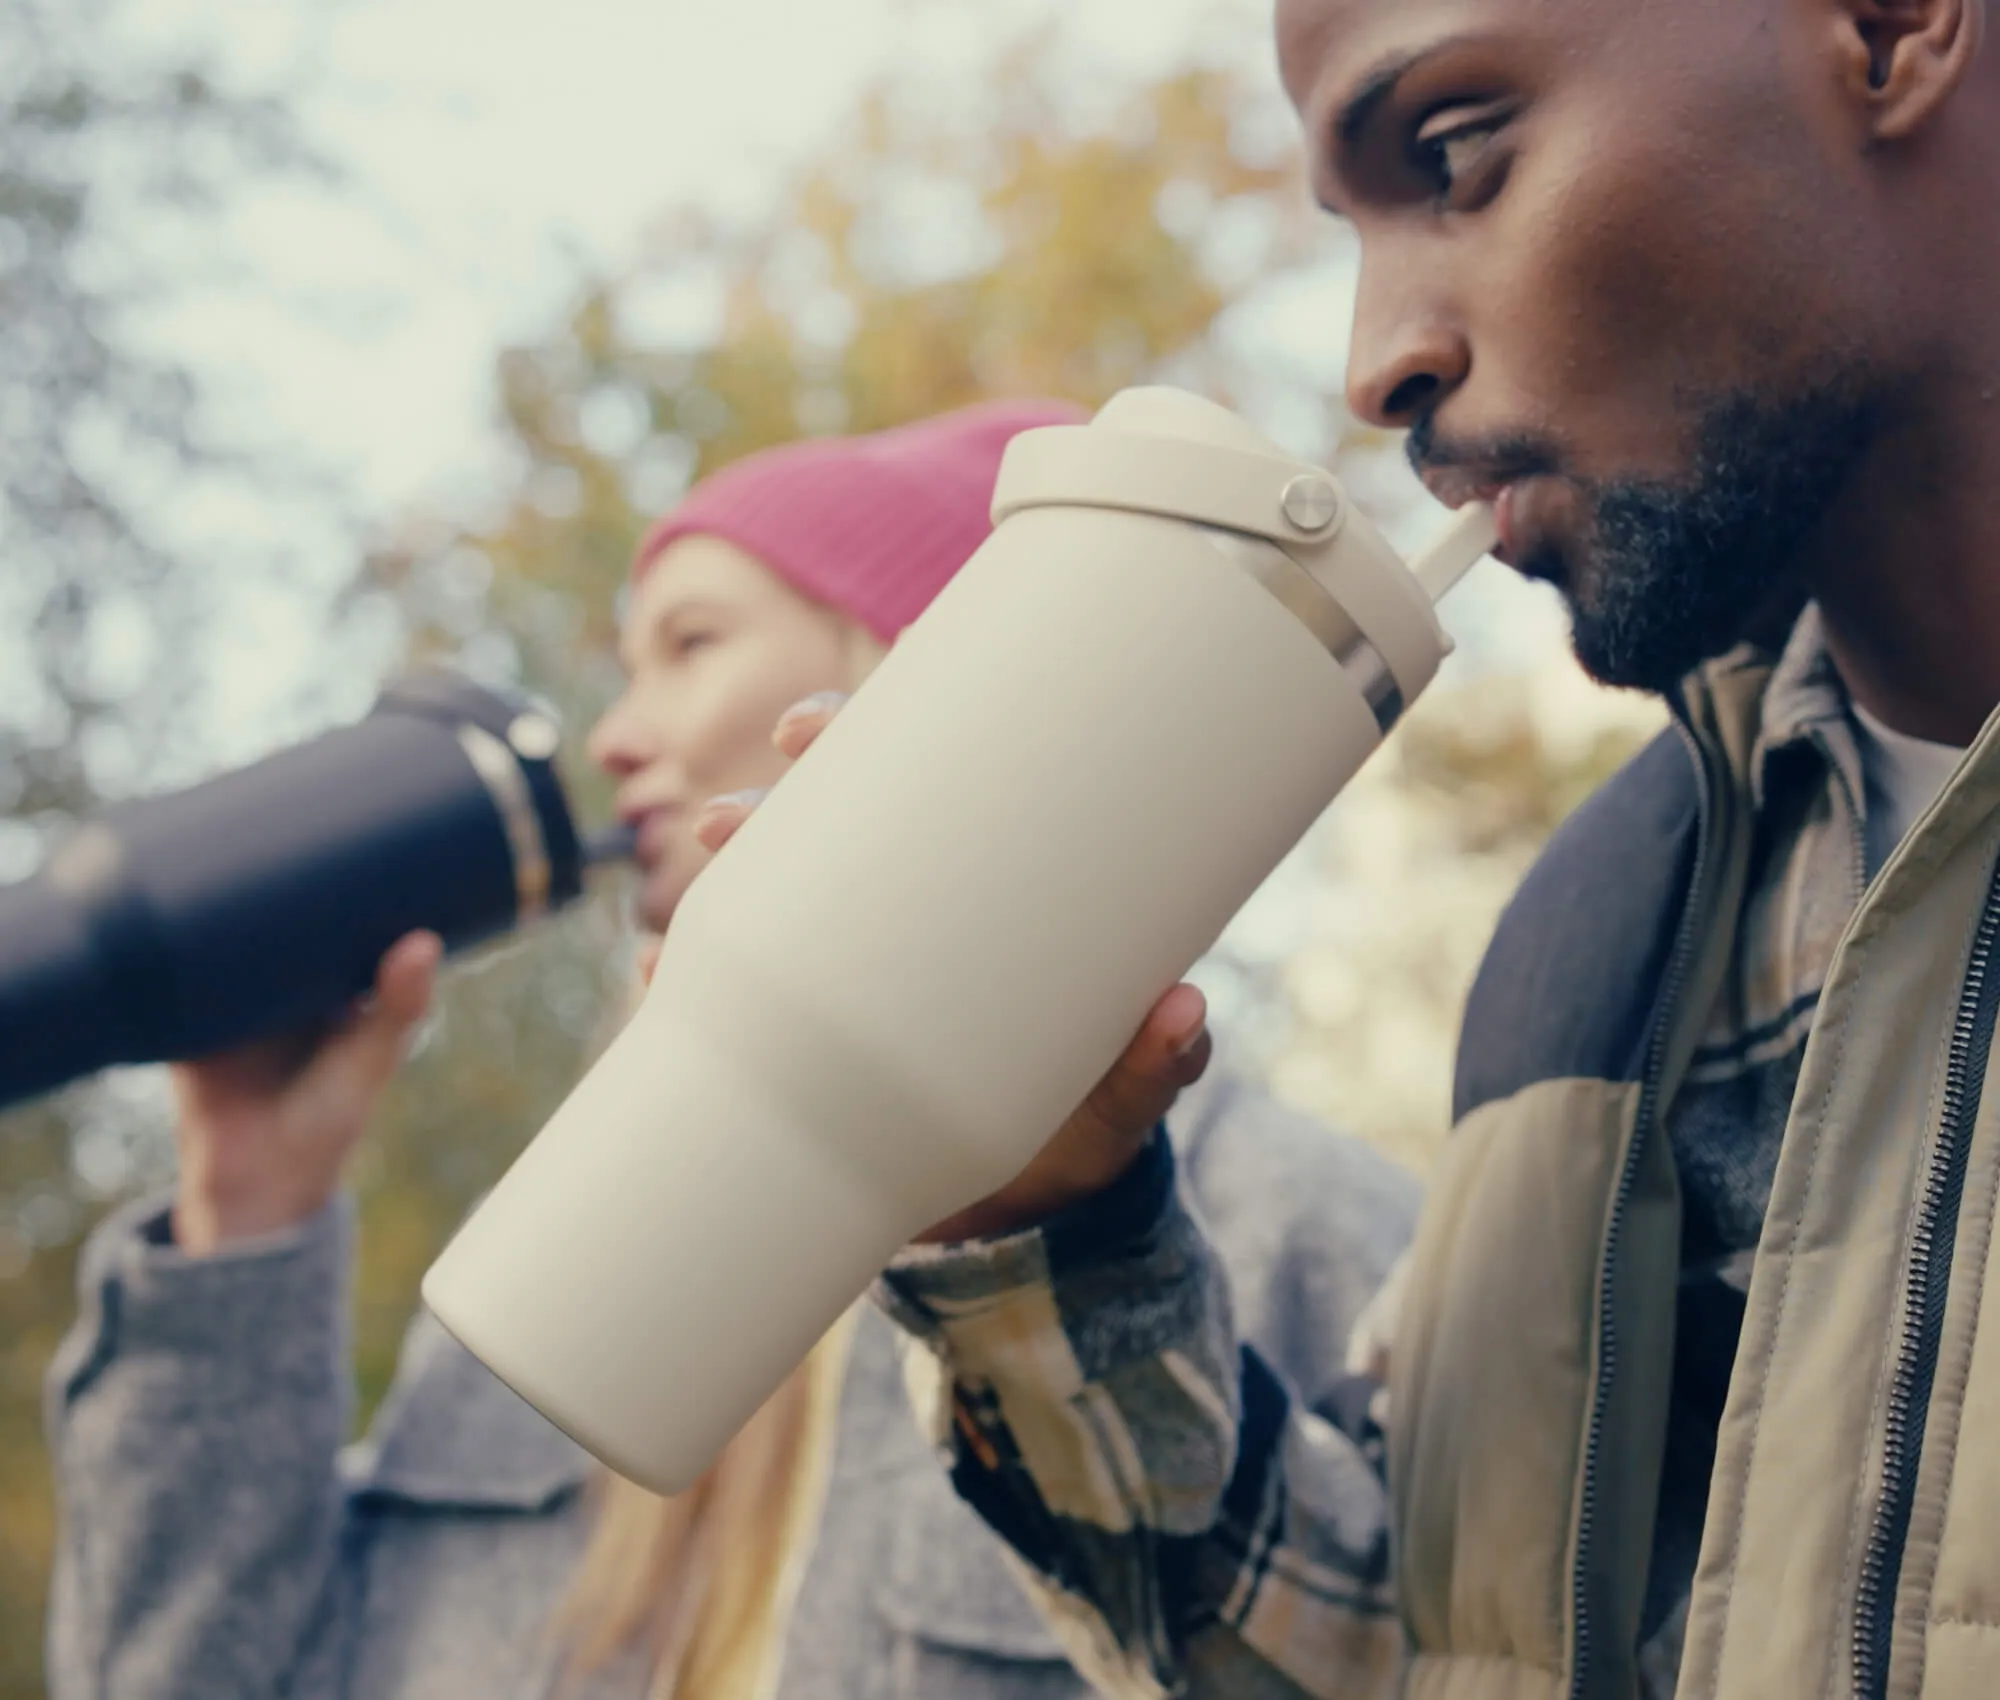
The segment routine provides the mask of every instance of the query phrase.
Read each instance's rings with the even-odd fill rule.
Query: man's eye
[[[672,654],[678,659],[685,659],[719,641],[719,634],[707,630],[693,629],[677,633],[671,643]]]
[[[1413,155],[1439,206],[1448,206],[1467,189],[1505,121],[1500,115],[1487,114],[1473,120],[1441,125],[1418,136],[1413,143]]]

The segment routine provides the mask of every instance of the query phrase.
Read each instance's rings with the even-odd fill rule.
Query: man
[[[1189,991],[1170,993],[1113,1076],[1025,1177],[898,1262],[885,1297],[945,1373],[938,1422],[958,1488],[1023,1557],[1052,1616],[1112,1694],[1540,1697],[2000,1695],[2000,1327],[1979,1327],[2000,1162],[2000,1121],[1981,1098],[2000,996],[2000,758],[1980,731],[2000,694],[2000,74],[1981,48],[1983,0],[1280,0],[1279,49],[1322,199],[1363,238],[1348,392],[1360,416],[1410,431],[1411,458],[1442,497],[1497,499],[1507,559],[1567,597],[1580,658],[1602,680],[1664,692],[1678,724],[1562,830],[1501,925],[1465,1016],[1453,1137],[1408,1268],[1386,1385],[1305,1412],[1231,1330],[1221,1276],[1172,1197],[1169,1153],[1146,1130],[1201,1015]]]

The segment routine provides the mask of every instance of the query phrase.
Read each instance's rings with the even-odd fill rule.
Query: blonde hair
[[[592,1486],[597,1511],[591,1537],[556,1626],[569,1640],[574,1670],[588,1672],[633,1649],[650,1664],[652,1700],[747,1700],[761,1692],[772,1673],[797,1575],[820,1515],[844,1376],[847,1326],[845,1321],[825,1338],[735,1437],[694,1488],[667,1499],[603,1470]]]
[[[571,1674],[582,1676],[634,1650],[649,1663],[651,1700],[754,1700],[770,1683],[796,1583],[820,1517],[845,1373],[851,1312],[810,1353],[733,1439],[696,1485],[678,1496],[661,1497],[607,1470],[599,1470],[590,1489],[595,1511],[591,1537],[553,1626],[569,1646]],[[849,688],[859,686],[888,648],[845,615]],[[636,982],[611,1031],[622,1025],[644,988]]]

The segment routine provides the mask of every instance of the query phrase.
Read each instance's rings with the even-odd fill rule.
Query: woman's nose
[[[652,756],[652,741],[646,735],[643,720],[635,711],[628,695],[619,699],[599,718],[586,739],[586,752],[595,765],[615,779],[623,779],[643,767]]]

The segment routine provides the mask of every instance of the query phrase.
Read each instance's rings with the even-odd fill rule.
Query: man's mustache
[[[1523,433],[1498,435],[1485,439],[1441,440],[1434,415],[1425,415],[1406,433],[1405,454],[1414,473],[1421,479],[1428,473],[1455,471],[1466,473],[1478,484],[1502,485],[1531,478],[1563,476],[1561,455],[1553,445]]]

